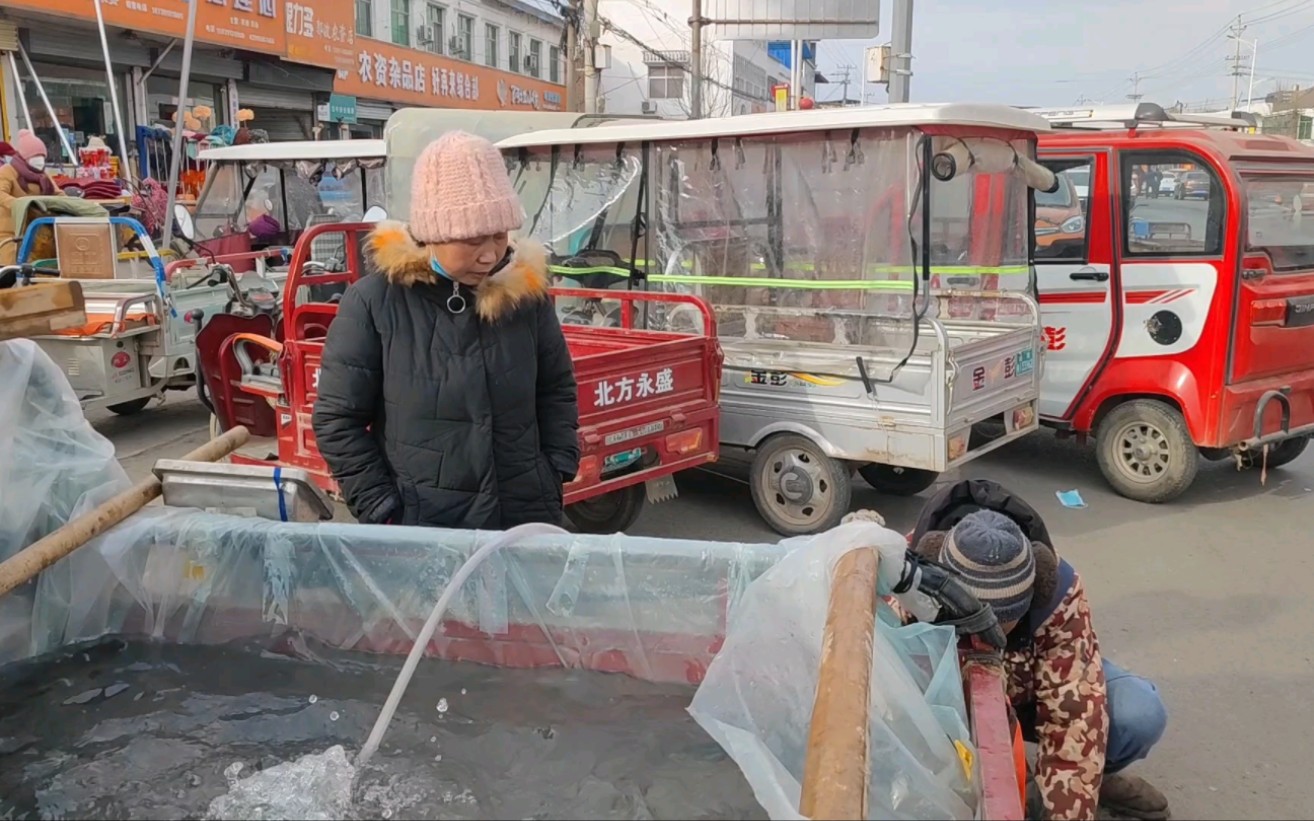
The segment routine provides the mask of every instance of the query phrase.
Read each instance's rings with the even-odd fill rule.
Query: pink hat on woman
[[[465,240],[513,231],[521,227],[524,217],[523,209],[509,179],[502,156],[496,147],[486,139],[463,131],[454,131],[446,134],[426,147],[418,159],[413,176],[410,217],[412,234],[416,241],[426,244]]]
[[[47,148],[44,142],[29,130],[21,129],[18,134],[13,146],[18,156],[25,160],[30,160],[38,156],[47,157]]]

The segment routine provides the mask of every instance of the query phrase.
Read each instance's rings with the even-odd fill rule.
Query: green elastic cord
[[[913,280],[849,280],[696,275],[692,274],[659,274],[646,277],[651,282],[676,284],[754,287],[788,289],[913,291]],[[991,274],[1010,275],[1030,272],[1026,267],[985,267],[947,266],[933,269],[933,273],[944,276],[966,276]],[[627,269],[609,266],[572,267],[568,266],[549,266],[552,273],[564,276],[595,274],[608,274],[628,279],[632,273]],[[874,272],[916,275],[917,271],[911,267],[881,266],[870,270]],[[800,270],[816,270],[812,265],[799,265]],[[755,263],[753,270],[765,270],[765,265]]]

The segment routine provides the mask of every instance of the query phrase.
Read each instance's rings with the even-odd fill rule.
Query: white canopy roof
[[[303,160],[337,160],[385,157],[385,142],[381,139],[357,140],[294,141],[247,144],[206,149],[199,152],[199,159],[209,161],[250,162],[250,161],[285,162]]]
[[[1040,116],[1014,107],[995,104],[892,104],[881,106],[849,107],[765,113],[695,120],[620,120],[588,129],[552,129],[511,136],[499,142],[498,147],[504,149],[534,146],[704,139],[843,129],[921,125],[959,125],[1039,132],[1051,131],[1048,121]]]

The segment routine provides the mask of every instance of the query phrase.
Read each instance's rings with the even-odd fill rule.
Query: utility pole
[[[1141,79],[1138,72],[1134,72],[1130,79],[1132,86],[1132,92],[1126,97],[1134,102],[1139,102],[1143,96],[1139,91],[1139,87]]]
[[[598,113],[599,92],[599,73],[595,60],[601,33],[601,27],[598,12],[598,0],[583,0],[584,8],[584,24],[586,33],[584,40],[584,113],[594,114]]]
[[[1235,40],[1235,52],[1233,57],[1228,59],[1232,64],[1231,74],[1233,78],[1233,82],[1230,111],[1236,110],[1239,91],[1239,81],[1242,73],[1241,68],[1241,35],[1246,28],[1242,21],[1242,16],[1238,15],[1235,22],[1231,28],[1230,38]]]
[[[579,74],[579,40],[580,32],[579,23],[581,11],[580,0],[570,0],[563,8],[566,21],[565,34],[566,82],[566,110],[576,112],[581,109],[578,86]]]
[[[893,0],[891,56],[891,66],[888,87],[888,95],[890,103],[905,103],[909,101],[909,88],[911,79],[913,0]]]
[[[847,106],[849,102],[848,93],[848,88],[850,84],[850,79],[851,73],[855,66],[847,64],[838,68],[843,72],[842,79],[842,89],[843,89],[841,106]]]
[[[689,119],[698,119],[702,118],[702,108],[704,75],[703,68],[702,29],[706,21],[702,13],[702,0],[692,0],[691,16],[689,22],[691,29],[691,44],[690,55],[691,69],[690,106]]]

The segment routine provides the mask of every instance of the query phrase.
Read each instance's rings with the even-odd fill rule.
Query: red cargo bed
[[[636,291],[601,291],[586,289],[552,289],[554,299],[561,296],[621,302],[622,327],[562,326],[574,361],[579,391],[581,464],[578,477],[564,488],[570,518],[584,531],[611,532],[632,524],[648,495],[649,483],[664,483],[678,471],[715,461],[719,445],[719,398],[722,358],[712,309],[694,296]],[[337,496],[338,489],[317,448],[311,423],[324,340],[338,306],[335,302],[307,301],[306,296],[322,286],[341,286],[359,279],[363,236],[374,226],[367,224],[319,225],[305,231],[296,247],[284,293],[282,343],[252,334],[233,334],[220,345],[218,379],[206,379],[215,386],[214,407],[222,429],[238,424],[242,395],[270,403],[277,417],[275,440],[254,443],[232,457],[233,463],[278,464],[307,469],[323,489]],[[636,303],[687,303],[703,314],[702,334],[684,334],[634,329]],[[347,271],[328,272],[308,264],[313,239],[332,233],[343,234]],[[272,357],[279,363],[276,378],[256,373],[251,365]],[[672,488],[656,484],[658,496],[671,495]]]

